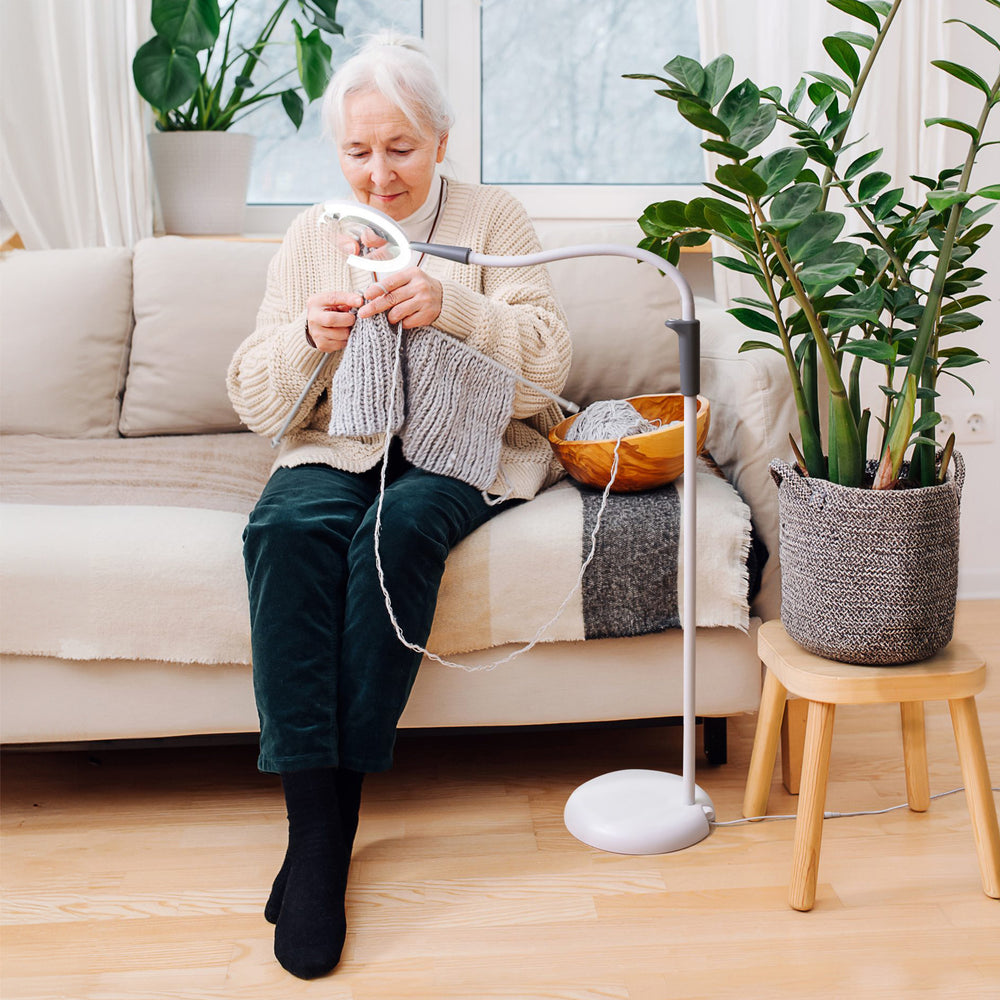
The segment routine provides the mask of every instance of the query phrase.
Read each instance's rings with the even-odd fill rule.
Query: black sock
[[[349,859],[353,848],[359,817],[361,792],[364,773],[338,768],[335,780],[342,831],[346,851]],[[270,894],[264,909],[265,919],[272,924],[276,923],[279,915],[290,865],[290,853],[287,849],[283,862],[273,882]]]
[[[329,973],[339,961],[346,934],[345,899],[349,860],[345,847],[336,786],[336,768],[287,772],[281,775],[289,821],[289,843],[283,870],[287,868],[275,930],[274,953],[281,965],[298,978],[309,979]]]

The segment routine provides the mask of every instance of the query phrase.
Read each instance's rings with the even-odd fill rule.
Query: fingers
[[[330,352],[343,349],[347,342],[356,317],[356,311],[365,302],[359,294],[351,292],[323,292],[310,297],[307,303],[307,324],[309,335],[316,347],[321,351]]]
[[[442,305],[442,288],[440,282],[416,268],[409,268],[386,277],[369,286],[364,293],[366,302],[358,313],[359,318],[366,318],[384,312],[391,323],[401,323],[406,330],[433,324],[440,314]]]

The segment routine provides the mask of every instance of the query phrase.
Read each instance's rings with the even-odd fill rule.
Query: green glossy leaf
[[[756,310],[742,307],[737,307],[726,310],[744,325],[751,329],[763,332],[778,334],[778,327],[773,317],[766,316]]]
[[[836,37],[840,38],[857,47],[862,47],[869,50],[873,48],[875,40],[873,36],[861,33],[845,31],[835,33]]]
[[[297,130],[299,129],[302,123],[304,115],[304,104],[297,90],[291,89],[287,89],[281,93],[281,99],[282,105],[287,115]]]
[[[701,147],[711,152],[737,160],[745,159],[749,155],[748,151],[731,143],[720,140],[708,139],[701,143]]]
[[[824,142],[828,142],[846,129],[850,123],[853,117],[853,111],[846,109],[837,113],[830,117],[828,123],[820,133],[820,137]]]
[[[989,84],[977,73],[971,69],[949,60],[931,60],[932,64],[963,82],[975,87],[982,91],[988,97],[992,96]]]
[[[747,261],[737,258],[725,256],[714,256],[713,262],[730,270],[762,277],[763,273],[758,265],[749,263]]]
[[[742,130],[752,121],[760,106],[760,97],[758,88],[748,79],[739,84],[727,93],[717,109],[718,115],[726,125],[730,136]],[[736,144],[748,149],[752,147],[742,143]]]
[[[858,0],[827,0],[830,5],[854,17],[866,22],[877,30],[881,27],[877,14],[869,5]]]
[[[298,21],[292,21],[295,34],[296,57],[299,76],[306,94],[310,102],[322,96],[332,75],[332,49],[322,38],[318,28],[303,37]]]
[[[804,166],[807,160],[807,155],[805,151],[795,147],[787,147],[778,150],[765,157],[754,169],[764,180],[766,184],[766,195],[772,195],[779,191],[794,180]]]
[[[158,112],[170,111],[187,102],[195,92],[201,78],[201,68],[196,55],[188,49],[174,50],[161,36],[154,36],[138,49],[133,60],[133,77],[139,94]]]
[[[770,204],[770,223],[779,231],[789,229],[800,224],[816,210],[822,199],[822,189],[818,184],[808,183],[800,183],[776,195]]]
[[[890,364],[895,361],[896,353],[894,348],[890,345],[878,340],[869,339],[849,341],[840,350],[848,353],[875,361],[881,364]]]
[[[789,231],[787,239],[787,247],[792,260],[798,263],[826,250],[831,246],[845,225],[845,218],[838,213],[824,211],[814,213]]]
[[[738,146],[751,150],[770,135],[773,130],[777,120],[777,108],[773,105],[760,105],[750,122],[743,128],[730,134],[730,140]]]
[[[971,199],[973,195],[969,192],[963,192],[951,190],[928,192],[926,196],[928,204],[937,212],[941,212],[955,204],[964,203]]]
[[[196,52],[211,47],[219,36],[221,21],[221,14],[218,0],[153,0],[150,16],[152,24],[156,31],[168,44],[171,49],[183,48]]]
[[[841,79],[833,76],[829,74],[816,71],[811,71],[809,75],[825,84],[831,88],[838,91],[848,97],[850,97],[852,90],[851,86]]]
[[[928,126],[939,124],[962,132],[969,135],[978,143],[980,136],[979,131],[973,126],[956,119],[943,117],[929,118],[924,120],[924,124]]]
[[[880,148],[864,154],[852,162],[848,167],[844,174],[844,180],[851,180],[863,172],[870,166],[879,159],[884,149]]]
[[[822,294],[856,272],[864,257],[864,249],[857,244],[846,242],[833,243],[826,249],[810,255],[808,261],[799,272],[799,279],[813,297]]]
[[[807,83],[805,78],[800,78],[797,84],[793,90],[789,98],[788,109],[792,114],[795,114],[806,92]]]
[[[653,74],[639,73],[629,73],[621,75],[623,79],[628,79],[648,81],[655,81],[664,83],[671,87],[675,86],[674,81],[668,79],[664,77]]]
[[[725,198],[729,199],[742,206],[746,203],[743,196],[738,193],[735,193],[722,186],[709,181],[704,181],[703,186]]]
[[[899,203],[904,193],[904,189],[900,187],[888,191],[882,194],[876,201],[872,209],[873,218],[877,221],[881,221],[886,218]]]
[[[957,18],[946,19],[945,23],[960,23],[969,28],[978,35],[996,48],[1000,49],[1000,43],[982,29],[967,21]]]
[[[663,67],[664,71],[676,79],[689,91],[694,95],[699,95],[705,82],[705,72],[701,65],[695,60],[681,55],[677,55]]]
[[[669,200],[649,206],[645,212],[652,216],[662,225],[676,230],[687,226],[686,204],[678,200]]]
[[[717,168],[715,176],[720,183],[730,188],[759,199],[764,195],[767,189],[767,183],[752,169],[746,165],[724,164]]]
[[[707,101],[710,107],[714,107],[722,100],[730,86],[734,69],[734,63],[732,57],[723,53],[704,67],[704,81],[699,91],[699,95]]]
[[[678,111],[684,118],[699,128],[715,134],[720,135],[724,138],[729,138],[729,130],[727,125],[718,117],[701,105],[686,99],[682,99],[677,102]]]
[[[889,183],[891,182],[891,175],[885,172],[874,172],[864,177],[859,184],[858,193],[858,201],[865,202],[871,199]]]
[[[985,359],[977,355],[974,356],[961,354],[956,356],[948,357],[941,365],[941,369],[951,369],[955,368],[968,367],[985,361]]]
[[[299,0],[303,10],[309,16],[313,24],[329,33],[343,35],[344,31],[343,26],[336,21],[336,15],[338,0]]]
[[[737,353],[743,353],[748,351],[765,349],[774,351],[783,356],[783,351],[776,345],[772,343],[756,340],[748,340],[741,344]]]
[[[975,196],[983,197],[992,200],[1000,200],[1000,184],[992,184],[985,187],[981,188],[974,192]]]
[[[836,36],[826,36],[822,43],[825,50],[838,67],[848,75],[853,83],[857,83],[861,67],[859,56],[853,46],[843,39]]]
[[[807,124],[811,126],[833,105],[836,100],[836,93],[829,87],[824,88],[830,92],[815,102],[814,109],[807,120]]]
[[[936,426],[942,419],[941,414],[935,411],[931,411],[920,416],[915,422],[912,429],[916,433],[922,432]]]

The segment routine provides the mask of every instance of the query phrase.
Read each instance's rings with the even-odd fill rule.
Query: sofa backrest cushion
[[[126,364],[131,323],[131,252],[124,248],[92,248],[72,250],[14,251],[0,255],[0,426],[4,433],[86,438],[117,436],[120,393]]]
[[[226,394],[226,372],[236,348],[254,330],[256,315],[264,293],[268,263],[277,250],[277,243],[191,239],[169,236],[139,241],[135,246],[133,263],[135,327],[120,420],[121,433],[126,436],[223,432],[243,429]]]
[[[554,262],[547,265],[557,296],[566,314],[574,348],[573,363],[563,395],[583,407],[598,399],[624,398],[640,394],[675,391],[679,384],[679,355],[676,335],[662,324],[666,319],[680,316],[680,297],[674,282],[651,265],[620,257],[603,256]],[[537,220],[534,227],[545,250],[573,245],[607,243],[635,247],[643,235],[636,222]]]

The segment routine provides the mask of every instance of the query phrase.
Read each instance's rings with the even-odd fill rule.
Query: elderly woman
[[[390,769],[396,730],[422,655],[400,641],[387,610],[382,581],[407,642],[420,646],[429,636],[446,555],[460,540],[510,504],[530,497],[560,476],[545,435],[562,414],[546,396],[519,382],[501,419],[497,477],[486,489],[416,466],[385,433],[331,434],[344,395],[331,391],[358,322],[381,314],[413,337],[427,327],[466,343],[553,393],[561,391],[570,363],[569,333],[544,268],[485,269],[428,257],[402,271],[377,276],[350,267],[337,241],[319,223],[323,206],[313,206],[294,220],[271,264],[255,331],[237,350],[228,375],[229,394],[241,418],[253,431],[271,438],[285,421],[318,365],[330,360],[292,418],[272,475],[249,519],[243,540],[250,602],[254,685],[261,726],[259,768],[280,774],[288,815],[288,848],[264,910],[275,925],[275,956],[288,971],[304,979],[324,975],[339,962],[346,932],[345,891],[364,774]],[[501,189],[450,181],[439,173],[453,120],[431,64],[414,39],[380,35],[337,72],[324,99],[324,119],[336,143],[341,168],[356,200],[395,219],[410,239],[466,246],[487,254],[526,254],[539,248],[523,206]],[[382,509],[377,564],[375,526],[380,493]]]

